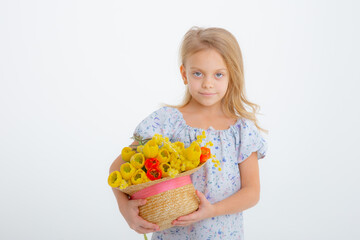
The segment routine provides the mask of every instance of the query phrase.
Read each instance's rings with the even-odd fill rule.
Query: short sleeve
[[[238,163],[242,162],[250,156],[252,152],[257,152],[258,158],[259,159],[261,159],[265,157],[267,150],[267,142],[260,133],[253,121],[247,119],[243,119],[245,120],[241,121],[240,128],[240,143]]]
[[[133,133],[134,134],[139,135],[144,138],[152,138],[153,135],[157,133],[163,135],[164,137],[166,136],[164,128],[164,122],[166,118],[166,113],[163,108],[161,108],[153,112],[139,123],[136,127]]]

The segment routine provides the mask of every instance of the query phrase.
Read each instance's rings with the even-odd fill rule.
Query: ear
[[[185,67],[182,65],[180,67],[180,72],[182,76],[182,78],[184,82],[185,85],[188,83],[186,73]]]

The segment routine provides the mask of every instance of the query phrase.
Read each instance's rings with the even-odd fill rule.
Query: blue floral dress
[[[150,138],[156,133],[169,137],[171,142],[179,141],[184,142],[186,148],[205,130],[207,138],[203,142],[213,141],[214,146],[210,147],[212,154],[215,154],[221,165],[222,171],[218,170],[210,160],[199,170],[191,175],[192,181],[196,189],[204,193],[209,202],[213,204],[222,200],[230,196],[239,191],[241,187],[240,175],[238,164],[242,162],[249,157],[251,153],[257,151],[258,159],[264,158],[267,148],[267,143],[261,135],[252,121],[240,117],[235,124],[224,130],[215,130],[212,126],[206,130],[199,128],[195,128],[187,125],[182,114],[178,109],[170,107],[162,107],[152,113],[138,124],[134,132],[145,138]],[[152,239],[169,239],[173,240],[196,239],[202,240],[209,239],[213,240],[216,239],[244,239],[243,218],[242,212],[219,216],[206,219],[185,227],[177,226],[153,233]]]

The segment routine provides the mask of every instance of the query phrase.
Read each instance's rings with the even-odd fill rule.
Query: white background
[[[138,123],[163,103],[179,103],[184,90],[178,67],[178,49],[182,36],[191,26],[212,27],[223,27],[235,35],[243,52],[247,94],[250,100],[261,106],[260,125],[270,131],[265,137],[269,143],[268,155],[260,161],[261,187],[261,201],[254,207],[244,212],[246,240],[269,239],[285,240],[316,239],[360,239],[359,220],[360,215],[359,168],[359,132],[360,112],[359,103],[360,7],[357,1],[162,1],[25,1],[1,0],[0,5],[0,185],[0,239],[143,239],[140,235],[130,229],[118,210],[114,196],[107,182],[109,165],[120,154],[121,148],[132,142],[131,134]]]

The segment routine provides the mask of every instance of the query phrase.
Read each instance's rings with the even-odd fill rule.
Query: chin
[[[216,105],[220,102],[210,102],[212,103],[206,102],[199,102],[200,104],[206,107],[211,107]]]

